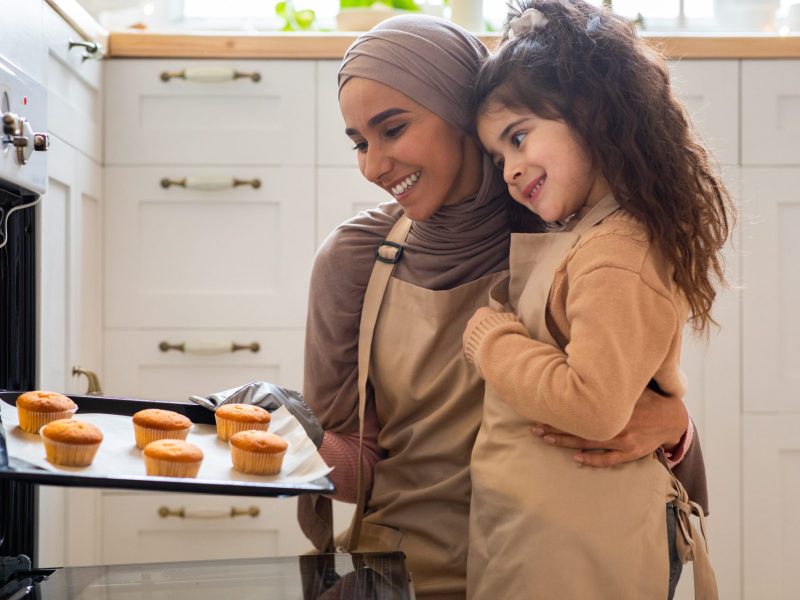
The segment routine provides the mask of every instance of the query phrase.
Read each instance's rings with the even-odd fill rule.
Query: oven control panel
[[[0,56],[0,128],[0,186],[25,189],[36,194],[45,193],[47,184],[47,164],[45,151],[49,146],[50,141],[46,131],[46,91],[44,86],[21,71],[15,66]]]

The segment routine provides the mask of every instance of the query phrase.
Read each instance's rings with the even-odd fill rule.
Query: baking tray
[[[299,495],[305,493],[331,493],[336,490],[330,478],[326,476],[307,483],[287,483],[196,479],[138,476],[108,476],[85,475],[73,472],[50,471],[8,455],[4,426],[0,426],[0,479],[10,479],[56,486],[106,488],[175,492],[274,497]],[[68,394],[79,406],[77,413],[100,413],[130,416],[142,409],[155,408],[170,410],[187,416],[193,423],[215,425],[213,412],[192,403],[171,402],[96,396],[84,396]],[[0,391],[0,401],[15,407],[16,399],[22,392]]]

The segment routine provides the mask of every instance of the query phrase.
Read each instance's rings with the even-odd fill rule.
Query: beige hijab
[[[336,229],[323,244],[316,258],[311,283],[307,326],[304,395],[327,430],[350,432],[357,430],[357,346],[360,312],[378,241],[384,238],[403,210],[395,201],[361,213]],[[477,38],[448,21],[430,16],[415,15],[391,18],[359,37],[347,51],[339,75],[339,89],[352,77],[368,78],[393,87],[456,127],[469,133],[472,120],[469,105],[472,83],[488,51]],[[428,219],[414,223],[395,275],[405,281],[432,290],[448,289],[507,268],[510,234],[508,208],[512,203],[499,173],[487,158],[483,165],[483,181],[477,194],[453,205],[444,206]],[[383,193],[376,187],[376,199]]]

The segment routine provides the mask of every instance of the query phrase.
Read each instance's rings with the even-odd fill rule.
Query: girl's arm
[[[488,384],[494,386],[502,398],[524,416],[590,440],[609,440],[622,432],[632,415],[636,401],[663,364],[668,353],[673,352],[680,320],[669,296],[644,282],[637,271],[605,266],[571,274],[566,310],[570,326],[569,341],[564,349],[531,339],[525,327],[506,313],[494,313],[489,309],[478,310],[465,331],[465,348]]]

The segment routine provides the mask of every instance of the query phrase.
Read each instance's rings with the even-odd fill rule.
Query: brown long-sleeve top
[[[683,397],[686,385],[679,365],[682,335],[687,316],[685,302],[666,264],[648,238],[642,225],[625,212],[618,211],[586,233],[556,270],[547,307],[548,328],[558,347],[532,339],[524,325],[508,313],[492,314],[473,324],[465,337],[467,354],[473,360],[487,382],[495,386],[501,396],[521,414],[588,439],[603,440],[616,436],[627,424],[637,400],[649,384],[665,394]]]

